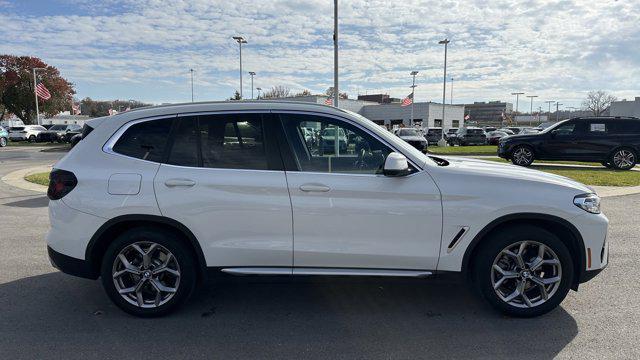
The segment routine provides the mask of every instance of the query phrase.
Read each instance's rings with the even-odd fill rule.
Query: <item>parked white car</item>
[[[492,306],[511,316],[537,316],[558,307],[569,291],[598,274],[608,263],[607,218],[600,212],[598,196],[588,187],[564,177],[504,164],[478,160],[429,157],[374,123],[352,112],[317,104],[272,101],[258,102],[245,101],[174,105],[145,108],[87,122],[83,139],[54,167],[48,192],[51,227],[47,237],[49,255],[53,265],[69,274],[95,279],[100,277],[108,295],[123,310],[139,316],[155,316],[167,313],[181,305],[210,268],[231,274],[388,276],[426,278],[445,273],[463,273]],[[338,128],[349,134],[346,146],[328,153],[320,150],[321,143],[305,141],[304,129]]]
[[[12,141],[25,141],[36,142],[38,134],[47,130],[44,127],[39,125],[25,125],[23,126],[17,126],[9,128],[9,139]]]

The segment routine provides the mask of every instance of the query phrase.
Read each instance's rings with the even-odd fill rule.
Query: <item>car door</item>
[[[278,149],[272,145],[273,136],[269,135],[272,124],[268,114],[252,113],[217,113],[192,116],[179,116],[173,128],[166,162],[160,166],[154,182],[159,207],[162,215],[179,221],[191,230],[199,241],[208,265],[218,267],[263,266],[291,267],[293,239],[291,207],[285,175]]]
[[[382,175],[382,168],[387,155],[394,149],[361,127],[345,119],[298,113],[280,113],[285,137],[283,151],[293,211],[294,238],[294,273],[301,268],[416,269],[436,269],[440,245],[442,220],[440,193],[430,176],[412,164],[412,174],[400,177],[389,177]],[[336,141],[328,141],[333,147],[328,146],[322,147],[304,140],[302,128],[312,128],[327,134],[339,134],[342,128],[348,135],[348,143],[340,147]]]
[[[583,152],[584,159],[589,159],[595,161],[601,161],[605,159],[613,149],[620,145],[620,138],[611,127],[611,122],[604,119],[598,120],[590,120],[587,125],[584,137],[578,140],[579,145]]]
[[[584,137],[585,123],[580,121],[568,121],[551,130],[548,134],[540,135],[547,137],[540,141],[537,150],[544,159],[564,159],[569,160],[573,159],[578,160],[583,158],[585,154],[584,144],[581,144],[577,141]]]

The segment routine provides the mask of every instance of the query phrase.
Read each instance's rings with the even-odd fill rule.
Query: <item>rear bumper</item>
[[[47,246],[48,254],[52,266],[67,274],[90,279],[97,279],[99,275],[92,265],[88,261],[74,258],[60,253]]]

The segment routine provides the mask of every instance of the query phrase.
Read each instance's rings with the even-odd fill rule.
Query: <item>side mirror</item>
[[[391,176],[395,177],[408,175],[410,173],[409,168],[408,162],[405,156],[401,154],[396,152],[391,152],[387,157],[384,164],[383,172],[385,176]]]

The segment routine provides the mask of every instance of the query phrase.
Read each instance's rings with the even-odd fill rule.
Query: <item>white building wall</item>
[[[610,107],[610,116],[623,116],[640,117],[640,97],[636,97],[633,101],[617,101],[612,103]]]

